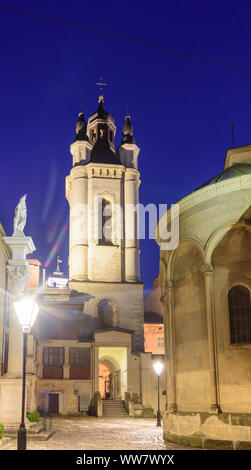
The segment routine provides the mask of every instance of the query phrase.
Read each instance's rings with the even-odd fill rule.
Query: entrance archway
[[[125,399],[125,393],[127,390],[127,348],[111,347],[99,347],[99,391],[103,399]]]
[[[106,364],[105,363],[100,361],[99,364],[99,391],[102,399],[110,398],[112,390],[111,389],[111,381],[112,371],[110,367]]]

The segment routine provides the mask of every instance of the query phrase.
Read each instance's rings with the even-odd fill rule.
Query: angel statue
[[[26,199],[27,195],[25,193],[25,195],[21,197],[17,206],[15,210],[14,225],[14,230],[13,235],[18,234],[20,235],[20,231],[23,235],[23,231],[26,223],[27,216]]]

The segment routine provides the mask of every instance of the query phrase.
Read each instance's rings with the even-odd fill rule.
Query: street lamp
[[[26,356],[27,340],[29,332],[35,321],[39,310],[39,306],[32,297],[26,295],[13,302],[14,308],[23,332],[23,373],[22,396],[22,406],[21,421],[20,426],[18,432],[18,443],[17,450],[26,450],[26,442],[25,413],[25,396],[26,374]]]
[[[156,373],[158,377],[158,402],[157,419],[157,426],[161,426],[161,421],[160,404],[160,377],[163,367],[163,363],[159,361],[157,362],[155,362],[153,366]]]

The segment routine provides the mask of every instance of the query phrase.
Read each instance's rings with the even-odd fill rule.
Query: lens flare
[[[14,296],[10,293],[12,292],[7,291],[4,289],[0,288],[0,295],[11,297],[12,297]]]
[[[63,227],[51,251],[50,252],[48,257],[44,265],[45,268],[48,268],[52,261],[55,257],[59,250],[61,244],[64,237],[67,232],[68,228],[68,221]]]

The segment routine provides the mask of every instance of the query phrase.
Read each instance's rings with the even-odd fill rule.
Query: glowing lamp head
[[[13,302],[14,308],[20,324],[24,333],[29,333],[29,332],[36,320],[39,309],[39,307],[35,300],[31,297],[27,295],[21,297]]]
[[[157,362],[155,362],[153,366],[155,371],[158,376],[160,376],[163,369],[163,363],[159,361]]]

